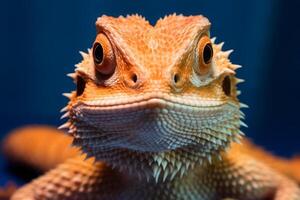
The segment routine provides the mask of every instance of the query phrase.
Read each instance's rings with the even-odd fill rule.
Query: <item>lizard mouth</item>
[[[197,96],[187,96],[185,97],[177,95],[172,96],[162,93],[149,93],[151,92],[140,95],[125,97],[120,97],[118,96],[98,99],[86,101],[81,101],[77,103],[74,107],[82,105],[88,107],[94,108],[109,109],[115,109],[120,108],[120,109],[132,107],[133,108],[137,106],[151,107],[155,106],[159,107],[163,107],[167,104],[173,104],[174,106],[181,107],[184,109],[195,109],[199,108],[202,109],[209,108],[207,109],[220,107],[228,103],[222,99],[218,99],[200,98]]]
[[[211,148],[215,150],[230,140],[231,134],[218,132],[220,126],[238,129],[239,125],[239,114],[237,105],[218,101],[208,101],[204,104],[202,100],[200,102],[195,100],[180,102],[177,97],[170,98],[166,98],[162,95],[147,95],[130,101],[126,100],[108,101],[113,103],[107,104],[102,100],[97,100],[86,102],[80,102],[75,105],[70,112],[71,114],[72,123],[76,130],[73,135],[79,145],[85,144],[88,148],[93,149],[98,151],[110,149],[130,149],[134,151],[145,152],[161,152],[168,151],[187,146],[197,146],[204,149]]]

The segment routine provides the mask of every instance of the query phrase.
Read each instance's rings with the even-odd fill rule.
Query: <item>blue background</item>
[[[0,136],[2,137],[11,129],[29,123],[44,123],[58,125],[60,116],[59,111],[68,101],[60,94],[74,89],[72,81],[64,75],[73,71],[75,63],[79,62],[81,58],[77,51],[85,50],[91,46],[95,36],[95,28],[94,24],[97,17],[103,14],[115,16],[136,13],[142,14],[153,24],[158,18],[171,13],[182,13],[186,15],[202,14],[208,17],[212,23],[212,36],[217,36],[217,42],[225,41],[225,49],[235,49],[231,57],[231,61],[244,66],[238,72],[239,77],[246,79],[246,83],[239,85],[242,92],[241,99],[251,107],[244,112],[248,115],[246,121],[250,128],[244,130],[255,142],[280,155],[289,156],[296,152],[300,153],[299,117],[300,113],[299,101],[300,93],[299,75],[300,69],[300,34],[299,1],[260,0],[244,1],[196,1],[188,0],[180,1],[168,0],[160,1],[116,0],[112,1],[96,0],[85,1],[31,0],[23,1],[2,1],[0,8],[1,29],[0,34],[0,92]],[[3,156],[0,156],[0,184],[2,185],[9,179],[16,179],[13,175],[5,171]]]

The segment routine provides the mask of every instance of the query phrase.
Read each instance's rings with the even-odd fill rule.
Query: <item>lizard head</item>
[[[157,179],[173,178],[178,174],[182,175],[188,170],[213,159],[228,147],[232,141],[237,141],[241,134],[239,129],[242,115],[238,99],[236,85],[239,79],[235,78],[234,70],[240,66],[232,64],[228,58],[231,51],[221,51],[222,44],[215,44],[214,39],[210,39],[210,24],[207,18],[200,16],[192,16],[188,17],[172,15],[161,19],[153,26],[142,17],[136,15],[116,18],[105,16],[99,17],[96,23],[97,34],[91,50],[86,53],[82,53],[83,59],[76,67],[75,72],[69,75],[74,78],[77,85],[77,90],[67,95],[71,99],[65,110],[70,120],[63,127],[69,128],[69,132],[74,138],[73,144],[80,147],[88,156],[93,156],[98,160],[102,160],[122,170],[147,175],[151,174]]]

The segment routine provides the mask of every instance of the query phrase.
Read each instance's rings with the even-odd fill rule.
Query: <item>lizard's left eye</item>
[[[202,75],[206,74],[209,70],[213,55],[213,48],[210,39],[207,35],[203,35],[198,44],[198,48],[199,66],[199,71],[201,75]]]
[[[115,58],[114,52],[111,44],[107,37],[107,36],[102,33],[99,33],[97,36],[93,46],[93,58],[96,71],[103,75],[110,75],[114,72],[116,63]]]

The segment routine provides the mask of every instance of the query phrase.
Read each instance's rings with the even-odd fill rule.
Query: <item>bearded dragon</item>
[[[242,80],[235,77],[236,71],[240,66],[231,63],[228,57],[232,51],[222,51],[223,43],[216,44],[215,39],[210,36],[210,21],[203,16],[193,16],[171,15],[158,20],[153,26],[141,16],[133,15],[117,18],[106,16],[99,17],[96,22],[97,34],[92,47],[87,53],[81,52],[83,59],[69,76],[75,80],[77,90],[65,95],[71,100],[63,110],[68,121],[59,128],[65,129],[69,136],[64,136],[58,131],[41,127],[31,127],[17,131],[7,138],[5,148],[7,153],[12,155],[46,171],[61,162],[57,167],[18,190],[13,196],[12,200],[75,199],[106,199],[113,200],[142,199],[146,200],[169,199],[194,199],[211,200],[228,198],[233,199],[261,200],[265,199],[286,200],[300,200],[300,190],[296,182],[300,180],[299,163],[278,158],[259,149],[243,138],[240,126],[246,126],[243,121],[244,115],[240,109],[247,106],[239,102],[237,86]],[[76,149],[66,148],[71,143]]]

